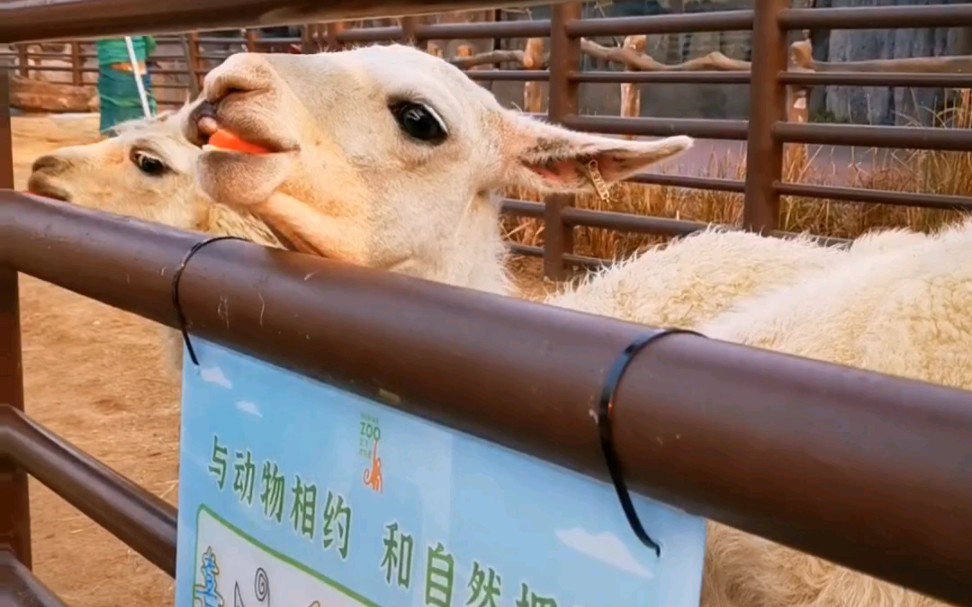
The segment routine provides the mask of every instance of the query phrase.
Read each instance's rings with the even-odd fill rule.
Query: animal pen
[[[349,45],[394,42],[410,43],[440,55],[449,41],[527,40],[524,50],[501,50],[473,55],[461,46],[451,62],[482,83],[525,83],[524,111],[541,112],[540,83],[547,85],[550,99],[546,114],[552,122],[581,130],[629,137],[683,134],[702,139],[747,142],[746,162],[762,168],[740,179],[643,172],[629,183],[743,195],[741,226],[789,237],[781,228],[780,197],[929,209],[969,211],[972,201],[967,195],[909,192],[798,182],[786,172],[785,143],[791,161],[806,156],[807,145],[867,146],[921,150],[961,151],[970,149],[970,129],[910,128],[808,124],[806,104],[810,89],[827,85],[848,86],[947,87],[967,91],[972,79],[972,56],[915,58],[850,62],[823,62],[812,59],[810,43],[787,34],[814,29],[857,29],[960,26],[971,18],[968,6],[932,5],[921,11],[906,6],[889,9],[785,9],[786,2],[774,2],[764,10],[785,11],[777,38],[752,37],[752,61],[706,56],[673,65],[660,63],[636,49],[640,38],[681,34],[730,34],[754,29],[754,19],[764,11],[739,10],[637,17],[583,18],[580,4],[566,3],[567,12],[547,19],[462,23],[424,23],[420,17],[405,17],[398,26],[349,28],[343,21],[305,25],[299,37],[262,37],[252,30],[226,37],[227,32],[189,32],[183,67],[154,70],[155,75],[170,77],[192,74],[187,84],[155,83],[156,90],[173,88],[192,93],[210,64],[237,50],[262,51],[293,47],[308,53],[338,50]],[[577,207],[575,196],[557,195],[542,202],[512,198],[503,201],[505,215],[541,222],[543,244],[510,243],[515,254],[542,258],[545,276],[560,281],[570,276],[572,267],[595,268],[613,260],[577,254],[574,233],[581,228],[666,237],[685,235],[706,227],[704,222]],[[744,85],[753,81],[750,120],[638,117],[640,94],[635,86],[623,93],[622,117],[579,114],[579,89],[583,84],[654,85],[677,84]],[[69,41],[70,54],[32,53],[23,45],[16,50],[20,75],[69,70],[76,84],[89,69],[82,66],[85,56],[77,39]],[[585,57],[621,67],[615,70],[581,69]],[[625,38],[627,46],[603,47],[590,39],[600,37]],[[60,58],[71,67],[28,66],[35,59]],[[846,239],[820,237],[825,244],[843,245]],[[5,39],[17,39],[12,24]]]
[[[390,407],[526,454],[631,491],[942,599],[966,605],[972,595],[971,393],[711,340],[695,334],[663,334],[653,329],[502,297],[476,293],[232,240],[206,244],[201,236],[14,192],[6,77],[0,80],[0,188],[0,243],[0,546],[0,589],[13,605],[63,605],[32,573],[28,474],[40,481],[171,576],[176,572],[177,511],[38,424],[24,410],[17,273],[21,272],[212,342],[383,403]],[[744,182],[649,176],[676,186],[725,188],[745,193],[744,228],[775,231],[781,196],[798,194],[887,202],[884,193],[782,183],[783,143],[875,145],[970,151],[972,131],[952,129],[787,124],[787,85],[841,81],[923,86],[967,86],[969,75],[868,74],[787,71],[787,31],[808,28],[930,27],[972,23],[972,5],[807,10],[777,0],[757,3],[756,9],[712,14],[580,20],[578,3],[555,4],[551,21],[429,26],[408,21],[402,30],[360,34],[362,39],[520,36],[550,36],[550,70],[469,72],[479,79],[550,80],[550,120],[577,129],[651,136],[676,134],[747,140],[749,170]],[[85,0],[72,3],[29,2],[0,5],[0,43],[243,26],[489,7],[484,1],[368,4],[217,0],[150,4],[125,0]],[[581,37],[750,28],[755,38],[751,73],[580,72]],[[753,111],[748,122],[577,116],[577,84],[584,82],[750,82]],[[682,234],[697,225],[573,209],[568,197],[554,197],[543,203],[507,202],[508,210],[543,218],[548,233],[542,253],[549,275],[560,276],[570,255],[570,231],[577,224]],[[618,359],[629,363],[613,401],[614,434],[601,435],[590,413]],[[965,198],[899,195],[893,202],[968,209]],[[608,444],[622,465],[623,484],[609,474]],[[666,335],[629,360],[621,355],[653,335]],[[351,30],[334,33],[337,41],[356,39]],[[222,314],[228,304],[233,310],[232,328]]]

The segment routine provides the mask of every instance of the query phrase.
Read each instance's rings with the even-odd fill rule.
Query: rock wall
[[[972,54],[972,39],[969,28],[921,28],[890,30],[840,30],[812,32],[815,60],[835,62],[918,57],[931,57]],[[936,114],[943,109],[946,99],[946,91],[940,88],[840,87],[831,86],[814,89],[810,99],[811,113],[827,112],[837,120],[860,124],[891,125],[919,124],[937,125]],[[882,5],[924,5],[965,3],[952,0],[933,2],[926,0],[816,0],[816,7],[846,7]]]

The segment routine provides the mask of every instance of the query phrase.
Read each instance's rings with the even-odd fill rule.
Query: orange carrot
[[[224,129],[220,129],[211,135],[208,143],[215,147],[247,154],[267,154],[271,151],[256,144],[245,141],[230,131]]]

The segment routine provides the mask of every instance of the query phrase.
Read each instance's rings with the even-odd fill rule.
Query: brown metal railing
[[[618,396],[618,451],[633,489],[696,513],[948,601],[962,602],[972,595],[972,475],[967,428],[972,427],[972,394],[686,335],[673,335],[633,362]],[[644,327],[330,263],[323,259],[226,240],[199,252],[181,278],[182,310],[198,335],[317,378],[325,367],[328,380],[372,397],[380,387],[401,396],[396,407],[596,477],[604,477],[602,455],[588,414],[606,366]],[[653,135],[687,132],[700,136],[747,140],[751,170],[745,182],[647,174],[634,181],[745,193],[745,227],[773,230],[780,196],[794,194],[913,205],[921,196],[781,183],[783,141],[864,141],[873,144],[970,150],[968,133],[944,130],[784,124],[783,104],[786,47],[783,29],[810,27],[914,27],[968,23],[972,12],[967,5],[797,10],[775,0],[757,3],[757,9],[719,14],[579,20],[578,4],[556,5],[551,22],[433,25],[405,21],[405,26],[361,31],[329,29],[330,46],[363,38],[425,41],[433,37],[550,36],[555,53],[543,74],[553,86],[550,117],[572,128]],[[200,236],[6,191],[0,197],[0,546],[0,583],[23,592],[23,604],[61,604],[32,575],[27,474],[33,475],[170,574],[175,557],[173,509],[33,422],[24,412],[17,271],[168,325],[177,326],[169,275]],[[576,83],[609,76],[579,71],[579,36],[752,27],[755,35],[750,122],[603,118],[576,115]],[[318,20],[363,15],[359,2],[303,3],[294,1],[289,12],[270,0],[175,0],[163,4],[126,0],[0,3],[0,43],[24,38],[59,38],[244,25],[270,13]],[[544,248],[516,246],[521,253],[544,255],[548,273],[559,275],[567,263],[603,263],[571,253],[571,229],[579,225],[683,234],[702,224],[578,209],[562,198],[550,204],[506,201],[506,210],[545,220],[549,240]],[[6,80],[0,76],[0,189],[13,187]],[[367,5],[381,14],[482,7],[488,2],[466,1],[442,3]],[[743,74],[638,74],[646,82],[743,81]],[[924,197],[926,207],[970,208],[967,198]],[[234,302],[233,331],[217,316],[221,299]],[[435,308],[435,323],[403,326],[398,317],[427,318]],[[651,441],[658,432],[677,432],[680,441]],[[841,470],[819,464],[819,452],[842,464]],[[414,352],[409,358],[384,356],[389,348]],[[442,385],[437,374],[447,368],[454,380]],[[416,358],[424,360],[422,370],[407,364]],[[522,71],[498,75],[521,80]]]
[[[698,514],[948,600],[958,600],[972,592],[972,474],[968,430],[972,425],[972,393],[847,368],[689,335],[672,335],[632,362],[616,403],[619,453],[631,488]],[[600,389],[604,369],[645,327],[510,298],[493,296],[236,241],[222,241],[196,254],[180,280],[180,305],[194,334],[375,399],[390,391],[397,396],[394,407],[599,478],[607,478],[595,429],[588,412]],[[179,325],[170,295],[172,271],[191,247],[205,236],[14,193],[0,193],[0,264],[172,327]],[[118,520],[154,520],[154,542],[128,537],[116,520],[113,531],[155,562],[171,558],[169,508],[159,507],[88,463],[67,480],[45,473],[67,494],[102,508],[123,508]],[[40,430],[11,408],[0,423],[22,443],[34,441],[24,465],[33,473],[43,452],[45,460],[85,459],[53,440],[35,441]],[[232,328],[221,320],[219,301],[229,302],[235,312]],[[387,351],[407,349],[415,356],[387,357]],[[680,435],[679,441],[655,442],[659,435]],[[820,452],[841,466],[821,465]],[[452,381],[440,382],[442,369],[447,369]],[[420,326],[399,320],[431,319]]]
[[[943,69],[957,69],[956,73],[917,73],[899,60],[907,71],[835,72],[829,63],[826,71],[788,71],[786,29],[831,26],[836,20],[848,27],[909,27],[958,25],[971,14],[965,5],[938,5],[915,7],[832,9],[788,9],[786,0],[758,4],[757,9],[654,16],[581,19],[579,4],[567,3],[555,9],[551,20],[507,21],[476,23],[423,23],[417,20],[405,21],[409,25],[346,29],[339,23],[304,27],[302,36],[262,38],[249,29],[243,36],[226,37],[189,33],[189,58],[167,56],[163,58],[187,61],[187,70],[164,69],[153,72],[162,76],[191,74],[197,84],[208,70],[207,62],[220,61],[228,52],[213,49],[245,46],[252,51],[296,45],[308,52],[335,50],[343,45],[411,40],[420,45],[432,40],[550,37],[549,69],[489,69],[468,71],[470,78],[486,82],[549,82],[550,97],[548,119],[573,129],[623,136],[661,136],[685,134],[702,139],[747,141],[746,162],[761,169],[747,172],[744,181],[677,175],[644,174],[629,182],[743,194],[742,227],[785,236],[779,229],[781,197],[797,197],[966,211],[972,210],[971,197],[783,182],[783,144],[811,144],[972,151],[972,130],[958,129],[787,123],[787,87],[835,84],[871,86],[972,87],[972,77],[963,66],[944,66],[949,60],[971,58],[943,58]],[[753,30],[754,59],[751,71],[581,71],[579,37],[748,30]],[[577,90],[579,83],[623,83],[667,83],[750,84],[750,120],[665,119],[578,115]],[[573,228],[589,227],[656,235],[683,235],[706,227],[703,222],[659,219],[628,214],[592,211],[576,214],[573,196],[550,196],[544,207],[535,209],[526,201],[507,200],[502,208],[506,214],[541,218],[544,230],[543,247],[513,246],[515,253],[542,257],[546,277],[564,279],[572,265],[596,267],[609,261],[574,255]],[[38,70],[71,71],[76,82],[83,73],[97,71],[74,63],[94,54],[81,52],[79,41],[71,41],[71,67],[42,67]],[[21,61],[52,54],[28,53],[20,46]],[[847,243],[843,238],[824,238],[829,245]],[[179,88],[183,85],[159,83],[156,88]],[[44,13],[60,15],[48,7]]]

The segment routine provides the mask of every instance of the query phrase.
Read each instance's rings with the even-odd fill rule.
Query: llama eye
[[[438,144],[446,139],[447,133],[439,118],[428,108],[420,104],[409,102],[401,102],[392,105],[390,109],[401,129],[412,138],[421,141],[434,144]]]
[[[159,176],[166,172],[168,168],[162,160],[143,151],[133,150],[130,157],[132,162],[137,166],[139,170],[148,175],[155,176]]]

